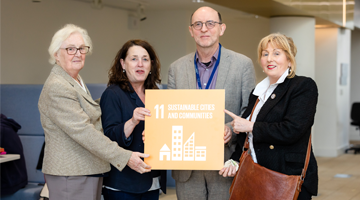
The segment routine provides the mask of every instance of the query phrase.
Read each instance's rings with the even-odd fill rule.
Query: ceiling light
[[[193,3],[204,3],[204,0],[192,0]]]

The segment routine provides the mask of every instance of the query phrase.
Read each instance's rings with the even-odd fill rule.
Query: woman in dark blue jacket
[[[249,103],[247,108],[241,117],[236,116],[230,112],[224,111],[234,118],[232,124],[234,132],[238,133],[236,150],[231,157],[234,161],[239,161],[243,147],[247,135],[249,139],[249,144],[253,161],[269,169],[289,175],[300,175],[304,166],[308,143],[311,136],[311,128],[314,122],[315,115],[318,96],[318,92],[316,84],[311,78],[295,75],[296,65],[295,57],[297,50],[295,45],[292,39],[281,34],[276,33],[265,37],[260,41],[258,48],[258,60],[263,70],[267,77],[256,86],[249,97]],[[298,200],[310,200],[312,196],[317,195],[318,187],[318,176],[317,163],[312,150],[310,151],[310,159],[304,182],[299,195]],[[220,169],[220,175],[227,176],[234,176],[237,169],[233,166]],[[250,122],[249,117],[254,107],[254,111]]]
[[[109,72],[109,78],[108,87],[102,95],[100,104],[102,112],[102,123],[105,135],[112,140],[117,142],[120,146],[126,149],[137,152],[144,152],[144,144],[142,138],[142,134],[144,130],[144,122],[145,116],[150,116],[150,111],[145,108],[145,89],[158,89],[156,84],[160,84],[160,63],[154,50],[150,44],[142,40],[130,40],[124,44],[115,57],[114,63]],[[132,199],[136,200],[145,199],[159,199],[159,189],[161,188],[164,193],[166,188],[166,171],[163,170],[159,171],[155,170],[148,173],[140,174],[126,166],[121,172],[112,167],[108,176],[104,178],[104,185],[103,194],[105,200],[126,199]]]

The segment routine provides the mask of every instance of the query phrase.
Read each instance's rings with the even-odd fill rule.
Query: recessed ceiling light
[[[204,0],[192,0],[193,3],[204,3]]]

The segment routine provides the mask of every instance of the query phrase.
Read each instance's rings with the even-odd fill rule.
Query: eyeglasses
[[[216,23],[221,24],[222,24],[222,23],[209,20],[210,21],[207,21],[203,23],[204,22],[199,21],[195,22],[192,24],[190,25],[193,26],[195,30],[201,30],[203,26],[204,23],[209,30],[210,29],[211,29],[215,27]]]
[[[88,46],[83,46],[78,48],[74,47],[60,48],[61,49],[65,49],[69,55],[75,55],[79,49],[79,52],[82,54],[87,54],[89,51],[90,47]]]

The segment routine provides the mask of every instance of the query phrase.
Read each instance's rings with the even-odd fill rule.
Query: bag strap
[[[259,101],[259,98],[257,98],[257,99],[254,106],[253,107],[249,120],[250,121],[251,121],[253,114],[254,111]],[[244,152],[244,148],[249,149],[249,145],[248,138],[246,135],[246,139],[244,143],[243,150]]]
[[[311,138],[312,134],[310,134],[308,145],[306,157],[304,166],[301,176],[302,181],[304,181],[306,174],[306,173],[308,166],[310,158],[311,146]]]

